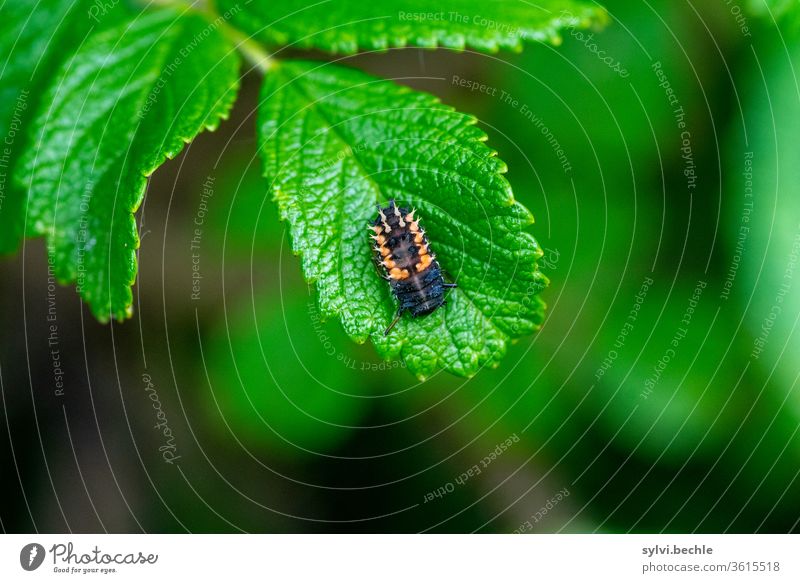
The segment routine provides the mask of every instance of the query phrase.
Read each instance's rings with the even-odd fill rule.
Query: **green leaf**
[[[443,47],[461,50],[467,48],[494,53],[501,49],[521,50],[524,41],[540,41],[559,42],[558,30],[568,27],[585,27],[606,22],[606,12],[596,5],[572,0],[542,0],[532,3],[516,0],[443,0],[433,4],[422,0],[384,0],[380,2],[286,0],[279,2],[272,0],[254,0],[241,9],[238,0],[220,0],[220,9],[230,14],[232,23],[269,46],[291,45],[296,48],[317,49],[340,53],[353,53],[359,50],[378,50],[411,46],[431,48]]]
[[[46,83],[50,81],[58,67],[81,41],[93,23],[87,16],[87,3],[70,0],[54,0],[46,4],[27,0],[18,0],[3,4],[2,11],[4,29],[0,39],[0,253],[15,252],[23,233],[25,205],[25,193],[12,180],[20,155],[28,144],[27,130]]]
[[[25,172],[17,179],[29,191],[27,229],[33,233],[46,235],[56,277],[61,281],[77,281],[78,291],[101,321],[130,316],[132,295],[130,287],[135,280],[138,237],[133,214],[143,199],[148,176],[203,129],[214,129],[230,109],[238,87],[238,58],[220,30],[220,22],[209,22],[197,14],[179,14],[169,9],[106,19],[110,24],[90,37],[60,69],[46,90],[32,127],[36,146],[27,150],[21,162]]]
[[[483,365],[495,365],[504,353],[508,340],[534,332],[543,321],[544,305],[537,295],[548,283],[535,264],[541,252],[534,238],[523,229],[533,222],[530,212],[515,201],[504,174],[506,167],[484,143],[486,136],[475,124],[475,118],[457,112],[430,96],[347,68],[304,61],[283,62],[266,78],[259,115],[260,148],[282,218],[290,222],[294,250],[301,255],[306,278],[316,283],[322,315],[340,317],[346,332],[359,343],[370,337],[384,358],[403,357],[411,371],[424,378],[440,366],[459,375],[472,375]],[[396,309],[395,301],[373,266],[367,222],[375,218],[375,204],[386,204],[389,199],[416,208],[443,270],[460,286],[449,292],[446,307],[414,320],[406,314],[388,337],[382,336]]]

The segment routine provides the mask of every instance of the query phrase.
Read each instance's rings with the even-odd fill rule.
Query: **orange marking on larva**
[[[420,272],[427,268],[432,262],[432,257],[429,255],[422,255],[420,258],[420,262],[416,264],[416,271]]]
[[[424,241],[423,234],[418,232],[415,236],[414,241],[417,244],[422,244]]]
[[[429,252],[428,246],[427,245],[423,245],[425,246],[421,246],[418,250],[418,254],[421,256],[424,256],[428,254]]]
[[[417,222],[412,220],[409,224],[409,230],[414,233],[418,232],[419,231],[419,227]]]
[[[381,228],[377,226],[370,226],[372,227],[367,227],[372,230],[377,234],[379,235],[380,234],[383,232]]]
[[[381,264],[383,265],[390,270],[395,268],[395,262],[390,258],[386,258]]]
[[[383,246],[381,246],[378,250],[384,258],[390,254],[390,250],[387,248]]]
[[[409,274],[408,270],[395,267],[389,271],[389,275],[392,279],[401,280],[408,278],[410,274]]]

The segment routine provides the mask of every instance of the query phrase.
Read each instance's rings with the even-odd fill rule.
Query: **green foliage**
[[[53,273],[61,283],[73,282],[99,321],[130,317],[139,241],[134,215],[145,194],[148,176],[203,130],[214,130],[233,105],[239,84],[237,47],[267,73],[259,118],[263,153],[282,214],[291,224],[295,249],[303,255],[305,274],[318,285],[322,314],[341,316],[346,333],[361,343],[371,334],[382,357],[404,357],[412,371],[424,377],[440,366],[460,375],[473,375],[482,365],[496,365],[510,339],[533,332],[542,322],[544,305],[536,296],[547,283],[535,266],[540,248],[524,228],[534,221],[530,213],[513,199],[502,162],[482,143],[486,138],[473,117],[460,114],[427,95],[336,66],[321,67],[302,61],[279,62],[258,43],[340,51],[408,46],[520,50],[523,40],[558,41],[559,28],[603,23],[605,11],[573,0],[549,0],[534,7],[518,1],[446,2],[433,14],[424,2],[328,3],[220,2],[219,7],[151,6],[57,1],[47,7],[24,1],[2,9],[8,30],[0,41],[0,54],[7,60],[2,72],[0,125],[16,135],[4,157],[0,212],[0,252],[15,250],[22,235],[45,235]],[[418,206],[443,266],[459,284],[446,309],[416,322],[403,321],[388,339],[379,335],[394,308],[387,287],[373,271],[364,225],[375,205],[391,198]]]
[[[401,354],[413,372],[424,377],[440,366],[456,374],[472,375],[483,365],[495,362],[503,355],[508,339],[533,332],[542,322],[544,305],[536,295],[547,284],[535,261],[541,254],[534,238],[523,229],[534,221],[528,211],[514,201],[509,184],[502,175],[506,167],[484,143],[486,135],[474,125],[476,120],[439,103],[436,98],[342,67],[299,61],[283,63],[267,78],[263,91],[259,125],[261,151],[282,216],[291,223],[294,250],[302,255],[305,275],[318,286],[322,314],[340,316],[347,333],[360,343],[371,335],[379,351],[389,359]],[[460,286],[449,294],[447,306],[422,319],[404,318],[387,338],[382,335],[396,308],[387,284],[380,279],[373,265],[367,223],[375,217],[375,204],[385,204],[390,198],[417,209],[443,268]]]
[[[239,0],[221,0],[219,9],[230,11],[235,24],[269,46],[289,45],[296,48],[315,49],[339,53],[354,53],[360,50],[379,50],[412,46],[431,48],[440,47],[496,52],[500,49],[521,50],[524,40],[559,42],[559,30],[565,27],[582,27],[605,22],[605,12],[597,6],[569,0],[541,0],[533,4],[514,0],[445,0],[432,4],[423,0],[385,0],[378,2],[359,2],[355,0],[325,0],[318,2],[303,0],[253,0],[242,11],[236,10]]]
[[[32,124],[31,134],[38,147],[27,149],[21,161],[25,171],[17,178],[29,192],[27,226],[29,232],[46,235],[55,273],[60,281],[77,281],[79,291],[100,320],[129,316],[132,298],[130,287],[135,278],[138,238],[133,214],[143,200],[147,176],[176,154],[200,131],[213,128],[225,117],[235,98],[238,81],[238,59],[219,29],[198,15],[161,10],[121,19],[87,39],[50,82]]]
[[[45,84],[51,80],[52,73],[66,56],[60,47],[67,34],[74,39],[82,39],[89,26],[83,3],[70,0],[58,0],[45,4],[21,1],[4,3],[3,10],[4,31],[0,37],[0,123],[2,146],[0,166],[0,253],[14,252],[17,248],[24,228],[25,197],[24,190],[13,183],[10,177],[14,174],[19,157],[28,144],[27,127],[40,100]]]
[[[357,57],[373,70],[419,69],[433,78],[444,75],[443,100],[477,116],[508,164],[516,201],[535,211],[542,258],[525,232],[528,213],[502,204],[508,188],[474,124],[429,96],[334,65],[292,61],[297,46],[340,52],[416,45],[489,50],[520,47],[523,36],[551,37],[553,31],[513,35],[508,27],[468,27],[475,15],[507,24],[492,2],[402,3],[403,20],[395,3],[218,1],[186,5],[232,10],[214,35],[231,49],[249,32],[256,36],[238,48],[264,69],[263,105],[255,100],[257,75],[247,77],[241,108],[209,149],[205,140],[163,174],[179,169],[164,242],[164,286],[142,288],[142,341],[175,430],[183,451],[182,479],[152,451],[113,457],[144,462],[162,499],[144,500],[137,520],[172,514],[192,530],[369,529],[512,530],[542,507],[557,489],[568,486],[572,496],[533,527],[533,531],[796,531],[800,490],[800,347],[796,252],[800,221],[797,152],[800,118],[796,77],[800,60],[790,8],[796,0],[672,3],[603,2],[616,23],[605,32],[567,31],[558,50],[543,45],[505,60],[440,52]],[[69,166],[45,200],[26,201],[20,154],[39,145],[33,132],[81,58],[114,56],[143,34],[139,68],[175,49],[171,30],[159,39],[145,30],[161,9],[114,10],[95,21],[85,17],[91,2],[17,0],[3,4],[0,48],[0,139],[15,131],[0,194],[0,251],[15,249],[31,210],[64,228],[60,241],[70,249],[69,210],[82,164]],[[415,321],[407,315],[389,339],[381,336],[396,304],[370,263],[365,224],[390,196],[416,204],[436,252],[460,288],[449,295],[450,306]],[[112,119],[119,153],[88,129],[60,159],[102,161],[92,202],[106,196],[125,212],[108,215],[114,233],[128,227],[135,194],[123,196],[113,175],[128,181],[129,152],[145,148],[116,111],[95,112],[100,92],[76,83],[91,98],[82,108],[65,98],[61,127],[94,115],[101,130]],[[542,317],[538,308],[510,323],[501,312],[520,290],[518,276],[535,265],[559,284],[547,296],[550,313],[543,331],[516,343],[503,325],[522,324],[521,335]],[[447,484],[515,433],[521,440],[488,470],[433,504],[421,504],[421,494]],[[202,301],[186,301],[195,249],[189,247],[205,182],[213,184],[202,227]],[[121,370],[137,370],[139,329],[128,325],[114,332]],[[688,192],[677,108],[682,106],[698,174],[698,190]],[[394,369],[405,366],[424,376],[440,365],[462,375],[497,362],[504,349],[503,366],[468,379],[435,374],[424,384]],[[138,443],[155,444],[150,418],[127,407]],[[147,208],[148,253],[160,247],[159,200]],[[494,96],[449,82],[453,72],[497,88]],[[131,236],[106,239],[106,259],[123,257]],[[682,323],[698,280],[707,282],[687,325]],[[380,363],[370,342],[355,346],[349,338],[376,340],[379,354],[400,360]],[[213,67],[179,77],[195,88]],[[528,307],[541,306],[535,277]],[[141,79],[128,62],[129,92]],[[646,277],[653,280],[644,299],[636,297]],[[99,41],[118,30],[119,46]],[[262,134],[258,146],[249,134],[256,122]],[[52,384],[47,367],[40,367],[42,385]],[[497,219],[510,235],[498,243]],[[558,147],[565,151],[571,171],[560,164]],[[191,455],[194,440],[204,455]],[[87,339],[108,333],[98,327]]]

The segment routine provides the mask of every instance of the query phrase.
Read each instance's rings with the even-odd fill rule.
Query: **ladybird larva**
[[[388,207],[382,208],[378,204],[378,215],[369,228],[372,232],[374,258],[385,279],[390,283],[392,292],[398,302],[398,309],[394,319],[383,334],[387,335],[406,310],[414,317],[431,313],[444,304],[445,289],[458,287],[453,283],[445,283],[439,264],[430,248],[428,240],[415,215],[415,211],[399,207],[391,200]]]

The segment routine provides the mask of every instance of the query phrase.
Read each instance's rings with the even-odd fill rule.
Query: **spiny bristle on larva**
[[[398,223],[400,227],[404,227],[407,225],[406,224],[401,213],[399,208],[396,206],[394,206],[394,215],[399,219]]]
[[[378,210],[381,221],[383,227],[383,231],[386,233],[390,233],[392,229],[391,228],[388,223],[387,218],[382,209],[378,208],[380,209]]]

